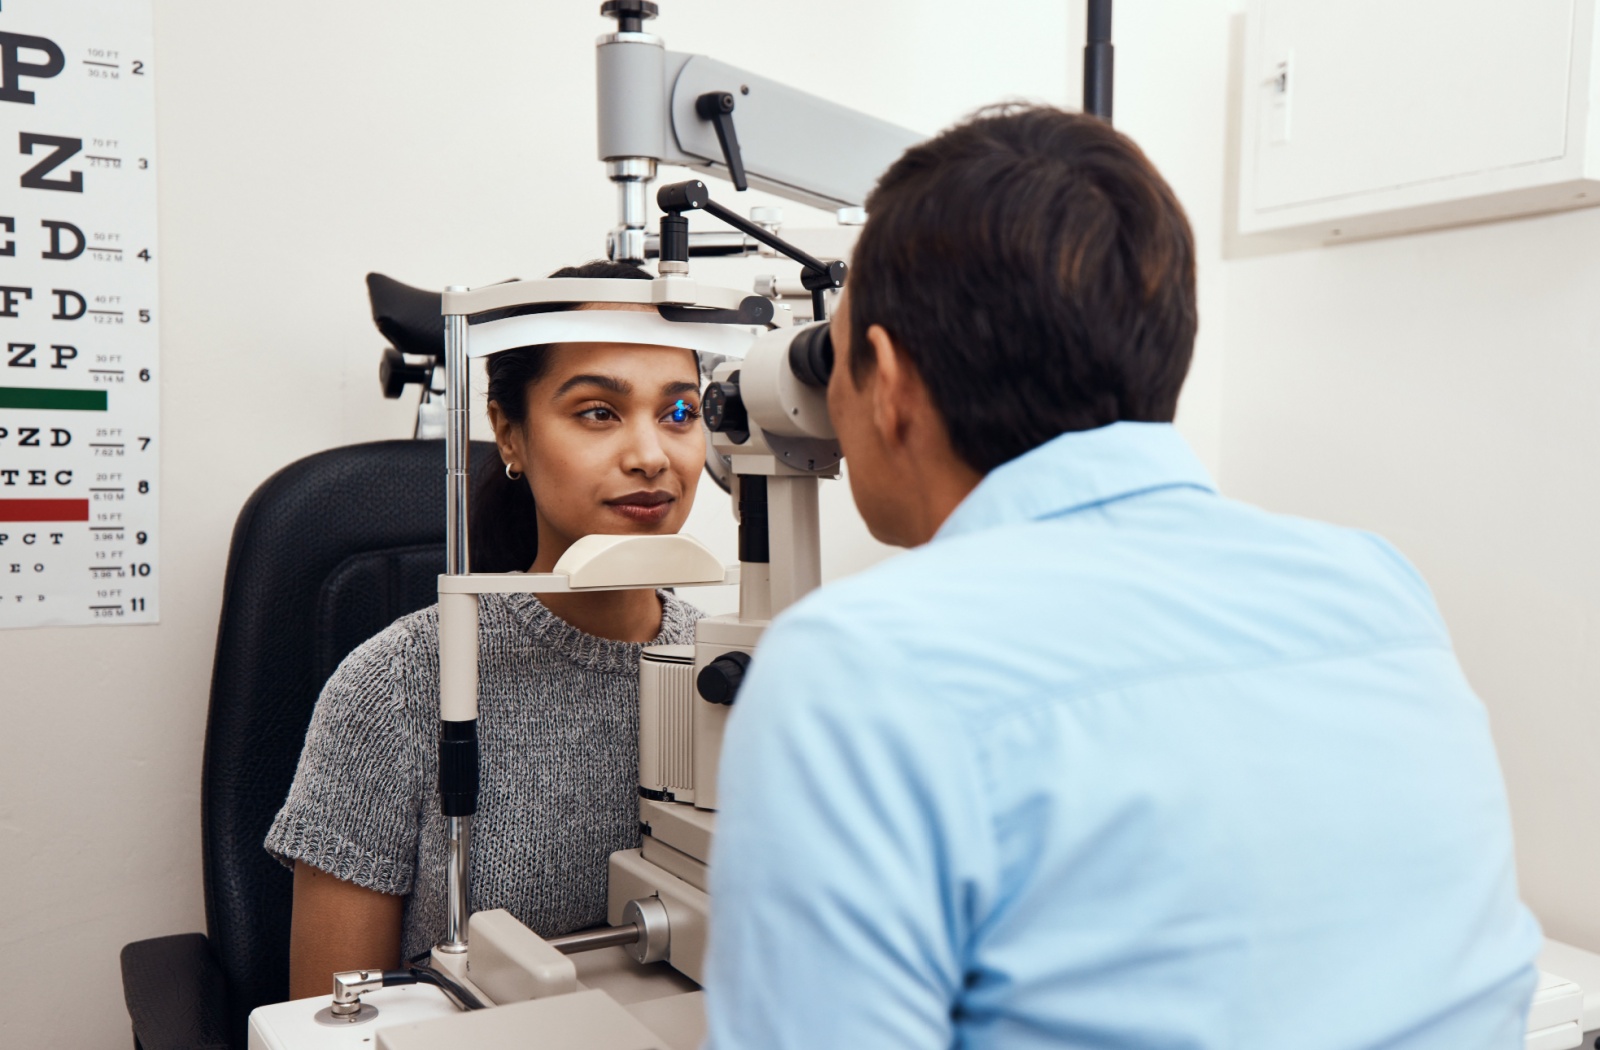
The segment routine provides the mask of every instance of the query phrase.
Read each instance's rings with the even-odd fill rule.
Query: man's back
[[[1121,424],[1061,438],[993,472],[928,545],[818,594],[778,622],[757,657],[724,751],[722,835],[738,836],[740,852],[716,858],[711,996],[715,1045],[819,1045],[1334,1048],[1519,1046],[1540,936],[1517,899],[1506,804],[1484,712],[1461,675],[1426,585],[1384,542],[1360,533],[1266,514],[1219,498],[1170,426]],[[813,1004],[806,1032],[766,1027],[783,1015],[736,975],[751,966],[769,968],[759,983]]]

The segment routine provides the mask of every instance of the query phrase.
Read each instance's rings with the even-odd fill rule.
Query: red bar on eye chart
[[[89,501],[85,499],[0,499],[0,523],[44,522],[86,522],[89,518]]]

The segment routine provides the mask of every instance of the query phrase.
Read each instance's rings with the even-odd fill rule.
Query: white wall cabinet
[[[1239,162],[1239,233],[1333,242],[1600,204],[1600,121],[1597,117],[1595,0],[1251,0],[1246,16]]]

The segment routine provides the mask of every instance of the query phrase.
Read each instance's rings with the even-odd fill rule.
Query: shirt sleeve
[[[426,676],[409,631],[398,624],[351,652],[328,681],[317,701],[290,793],[267,834],[265,848],[287,866],[301,861],[341,879],[385,894],[409,894],[414,880],[420,822],[420,773],[413,733],[406,730],[403,691]]]
[[[717,836],[711,874],[712,915],[707,980],[708,1048],[948,1047],[966,975],[966,946],[982,898],[979,871],[993,858],[980,811],[979,772],[949,713],[925,702],[904,660],[819,618],[784,619],[764,637],[729,722],[719,775]]]

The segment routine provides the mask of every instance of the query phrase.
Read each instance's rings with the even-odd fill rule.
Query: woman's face
[[[492,409],[503,459],[527,476],[533,492],[540,531],[538,567],[545,572],[574,541],[588,534],[657,534],[678,532],[690,511],[706,452],[699,416],[699,376],[693,351],[627,344],[558,344],[549,348],[548,370],[528,388],[526,425],[510,426]]]

